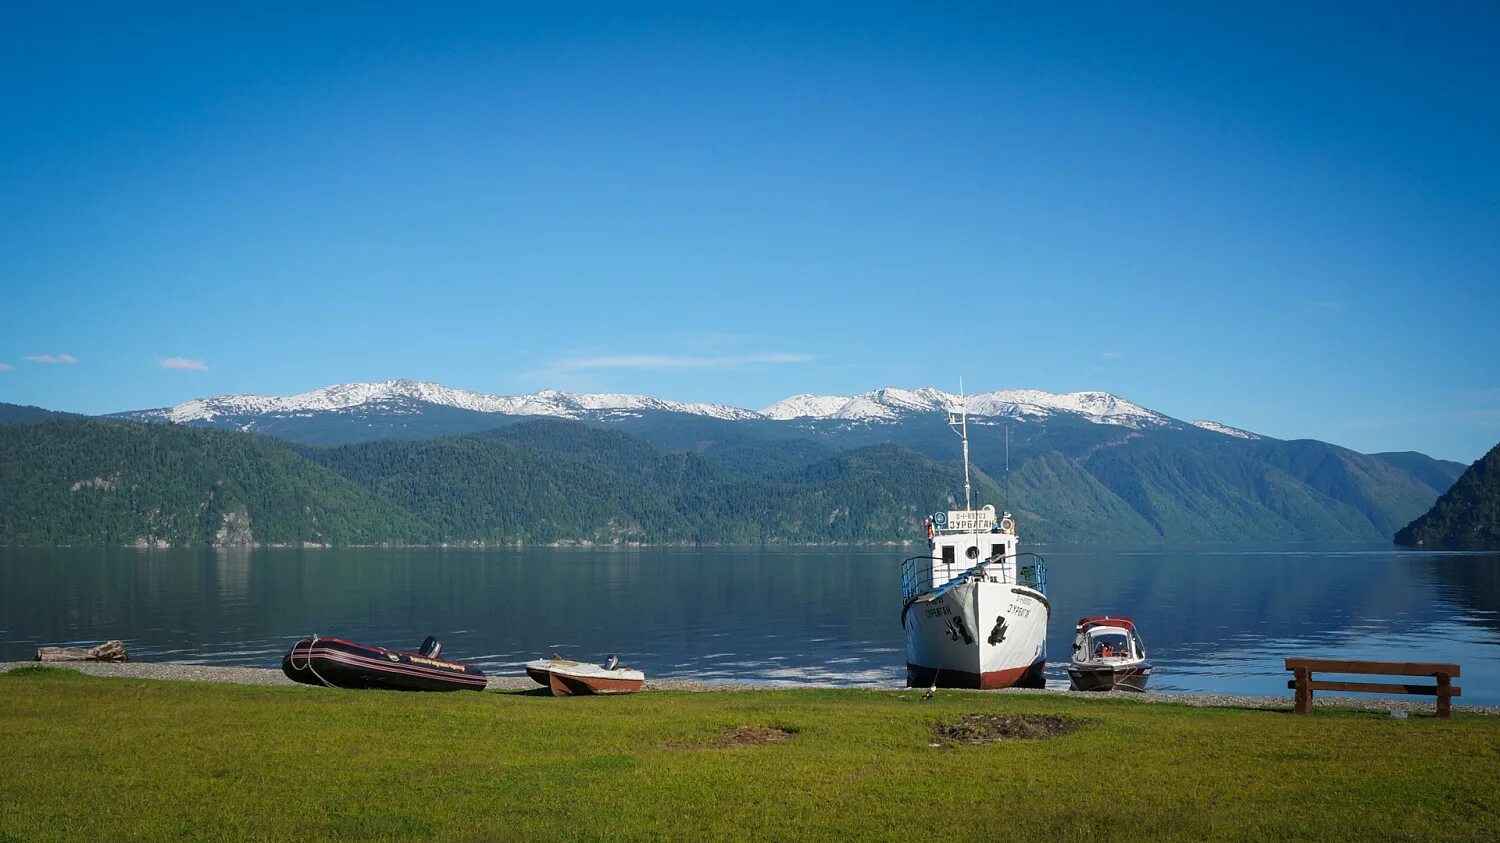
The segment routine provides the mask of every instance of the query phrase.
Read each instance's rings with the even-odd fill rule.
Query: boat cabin
[[[927,521],[930,577],[928,588],[936,589],[981,564],[996,577],[1008,577],[997,581],[1013,581],[1018,542],[1014,522],[1008,513],[997,519],[995,507],[988,505],[979,510],[965,510],[934,513]]]
[[[1095,662],[1104,663],[1141,661],[1146,658],[1144,646],[1130,617],[1106,617],[1083,618],[1075,628],[1075,642],[1073,646],[1073,661],[1078,662]]]

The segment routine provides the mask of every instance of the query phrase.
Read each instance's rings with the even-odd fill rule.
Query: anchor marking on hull
[[[992,645],[997,645],[1004,641],[1007,630],[1007,622],[1003,614],[997,617],[997,622],[988,639],[988,643]]]
[[[974,638],[967,629],[962,617],[958,616],[950,619],[947,624],[947,633],[951,640],[957,641],[961,635],[965,644],[974,644]]]

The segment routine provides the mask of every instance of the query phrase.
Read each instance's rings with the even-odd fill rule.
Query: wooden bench
[[[1294,713],[1303,714],[1311,712],[1313,691],[1336,691],[1437,696],[1436,717],[1446,719],[1450,716],[1451,698],[1461,695],[1461,689],[1451,684],[1452,679],[1460,676],[1460,666],[1455,664],[1385,662],[1296,658],[1286,658],[1285,669],[1293,672],[1295,677],[1286,684],[1295,691]],[[1314,671],[1321,673],[1432,677],[1436,679],[1436,685],[1313,681]]]

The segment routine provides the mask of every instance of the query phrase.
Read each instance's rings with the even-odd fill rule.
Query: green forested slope
[[[0,425],[0,544],[125,544],[372,543],[432,541],[433,531],[404,512],[272,440],[244,434],[163,425],[85,420]]]
[[[0,424],[15,423],[26,423],[50,419],[82,418],[73,414],[41,408],[36,406],[0,402]]]
[[[1405,452],[1382,452],[1369,455],[1405,472],[1420,480],[1435,492],[1440,494],[1448,490],[1469,466],[1462,463],[1445,460],[1437,460],[1419,452],[1407,451]]]
[[[924,513],[961,505],[962,477],[954,435],[939,423],[902,426],[897,444],[879,442],[880,431],[855,427],[804,430],[800,439],[773,425],[644,416],[633,421],[632,431],[558,419],[531,419],[488,431],[432,439],[379,441],[328,447],[289,444],[242,432],[98,420],[58,420],[0,425],[0,542],[14,544],[97,543],[529,543],[570,541],[668,543],[856,542],[916,539]],[[1237,439],[1200,431],[1139,431],[1101,424],[1014,425],[1007,480],[1004,428],[975,426],[975,503],[1013,509],[1029,542],[1100,541],[1379,541],[1430,506],[1450,467],[1417,454],[1364,455],[1319,442]]]
[[[1450,490],[1440,497],[1430,510],[1400,530],[1394,537],[1397,544],[1410,546],[1414,545],[1485,548],[1500,548],[1500,444],[1467,469]]]
[[[883,541],[916,538],[925,512],[950,506],[962,483],[959,471],[893,445],[858,449],[814,463],[748,479],[707,458],[691,453],[664,453],[634,436],[563,421],[538,419],[489,433],[416,442],[389,441],[305,451],[311,458],[420,517],[449,542],[689,542],[722,543]],[[986,485],[987,500],[995,500],[993,485]]]
[[[1207,541],[1303,541],[1307,540],[1376,541],[1388,535],[1396,523],[1422,510],[1434,496],[1429,486],[1377,459],[1317,442],[1241,441],[1228,440],[1197,448],[1183,447],[1162,437],[1142,437],[1092,452],[1082,463],[1090,474],[1119,497],[1167,539]]]

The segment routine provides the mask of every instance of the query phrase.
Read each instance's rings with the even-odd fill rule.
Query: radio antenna
[[[969,458],[966,417],[966,400],[962,378],[960,378],[960,414],[957,420],[950,409],[948,415],[948,425],[961,437],[964,471],[965,507],[966,511],[972,510]]]

